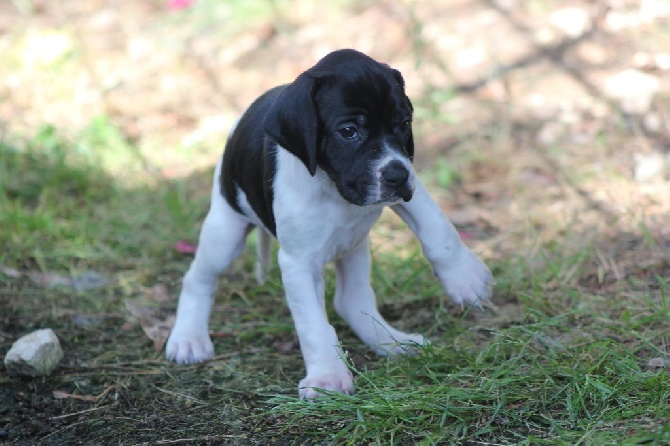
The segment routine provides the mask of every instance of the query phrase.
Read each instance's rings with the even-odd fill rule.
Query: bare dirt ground
[[[196,1],[182,9],[177,2],[117,0],[19,1],[0,2],[0,48],[7,57],[0,64],[0,132],[4,135],[30,134],[46,123],[76,135],[97,116],[107,116],[137,148],[149,173],[163,179],[184,178],[213,166],[219,156],[227,130],[247,105],[265,89],[290,81],[332,49],[354,47],[402,71],[416,108],[417,168],[425,176],[442,207],[473,247],[486,259],[520,258],[531,268],[541,268],[556,252],[568,257],[591,245],[597,256],[575,269],[568,268],[556,281],[573,282],[585,293],[625,289],[626,278],[670,277],[670,1],[577,1],[453,0],[449,1],[271,2],[257,10],[238,2]],[[10,427],[38,437],[61,426],[62,408],[49,396],[7,391],[17,402],[51,422],[28,422],[32,412],[26,411]],[[389,216],[373,238],[380,251],[403,247],[410,236]],[[503,295],[496,303],[502,310],[492,324],[507,324],[519,312],[517,299]],[[24,329],[0,315],[0,338],[6,346]],[[118,180],[132,184],[136,179],[119,168]],[[115,334],[107,332],[104,342],[112,342]],[[13,414],[0,413],[5,421]]]

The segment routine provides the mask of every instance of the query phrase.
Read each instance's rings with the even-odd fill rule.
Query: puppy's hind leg
[[[214,354],[213,345],[209,335],[208,322],[218,275],[240,254],[244,247],[246,236],[252,227],[248,221],[229,206],[221,194],[215,190],[212,197],[212,204],[201,230],[198,248],[193,261],[183,280],[182,290],[179,299],[176,321],[167,343],[166,350],[166,357],[178,363],[191,363],[204,361],[212,358]]]
[[[261,227],[257,227],[257,243],[256,247],[257,253],[257,258],[255,268],[255,273],[258,284],[265,284],[267,274],[271,266],[271,259],[272,237],[266,230]]]
[[[405,333],[394,328],[387,323],[378,311],[375,296],[370,283],[370,257],[367,238],[350,254],[336,262],[336,290],[334,302],[335,309],[341,317],[347,321],[358,337],[380,355],[390,355],[414,352],[413,346],[429,344],[422,335]]]

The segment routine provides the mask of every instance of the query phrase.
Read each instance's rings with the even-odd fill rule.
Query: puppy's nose
[[[409,173],[403,163],[397,160],[392,161],[382,168],[381,172],[381,176],[385,184],[390,187],[395,189],[405,185],[409,177]]]

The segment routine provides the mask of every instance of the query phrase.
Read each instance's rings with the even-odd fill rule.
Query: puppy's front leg
[[[312,261],[292,257],[280,248],[278,256],[284,286],[289,307],[294,321],[307,371],[306,377],[299,382],[299,397],[305,399],[310,399],[321,395],[316,388],[351,394],[353,390],[353,381],[352,376],[342,359],[342,353],[334,328],[329,324],[322,301],[323,285],[322,269]]]
[[[412,200],[392,206],[393,210],[404,220],[420,240],[424,254],[432,265],[434,273],[441,281],[445,290],[455,303],[481,305],[481,302],[490,298],[492,277],[488,269],[462,242],[456,230],[443,214],[421,183],[418,180]]]

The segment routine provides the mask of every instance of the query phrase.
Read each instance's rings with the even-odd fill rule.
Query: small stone
[[[4,363],[9,373],[13,375],[38,376],[45,376],[50,374],[57,366],[63,356],[63,352],[58,339],[54,332],[50,329],[41,329],[26,335],[16,340],[5,356]]]
[[[660,82],[656,77],[634,69],[627,69],[607,79],[605,83],[605,93],[610,97],[619,101],[623,111],[630,114],[643,114],[649,111],[653,97],[660,89]]]
[[[649,359],[647,363],[647,367],[650,369],[657,369],[664,368],[670,366],[670,361],[664,358],[660,357],[655,357],[650,359]]]

